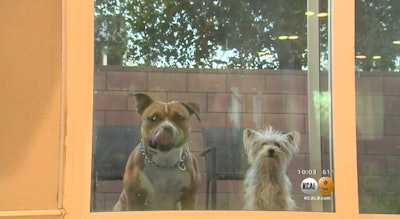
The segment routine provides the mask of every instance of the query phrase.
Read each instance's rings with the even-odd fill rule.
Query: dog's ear
[[[287,137],[289,142],[292,146],[293,152],[298,152],[299,150],[300,138],[300,134],[296,131],[291,132],[287,133]]]
[[[136,110],[141,116],[144,111],[153,101],[153,99],[147,95],[142,93],[138,93],[133,95],[135,97],[136,105]]]
[[[201,121],[200,117],[199,116],[200,107],[199,106],[197,103],[187,102],[181,102],[187,109],[189,111],[190,115],[195,114],[199,122],[200,121]]]
[[[249,128],[247,128],[243,130],[243,145],[246,152],[249,150],[250,140],[254,138],[254,137],[257,133],[256,131]]]

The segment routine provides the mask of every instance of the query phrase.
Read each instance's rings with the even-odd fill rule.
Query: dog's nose
[[[166,125],[161,127],[164,131],[170,132],[168,133],[173,133],[173,127],[169,125]]]
[[[274,149],[268,149],[268,151],[269,155],[273,155],[274,153]]]

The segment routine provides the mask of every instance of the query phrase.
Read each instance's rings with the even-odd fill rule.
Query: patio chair
[[[124,173],[126,163],[131,152],[136,146],[140,142],[141,136],[140,126],[102,126],[100,127],[95,127],[93,131],[93,142],[92,165],[92,210],[96,209],[95,202],[96,204],[95,194],[97,190],[98,182],[101,180],[122,180]]]
[[[217,180],[242,180],[248,167],[246,154],[244,152],[242,140],[243,132],[243,128],[233,127],[203,127],[203,136],[205,149],[202,154],[205,158],[206,168],[206,180],[207,185],[206,192],[206,208],[209,209],[209,204],[210,194],[211,192],[211,209],[216,209],[217,201]]]

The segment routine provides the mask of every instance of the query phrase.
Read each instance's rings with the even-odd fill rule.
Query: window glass
[[[184,209],[235,210],[251,209],[264,210],[334,211],[334,174],[331,135],[330,44],[329,1],[285,0],[234,1],[114,0],[95,0],[95,53],[93,123],[93,148],[91,211]],[[196,204],[191,200],[195,193]],[[193,161],[190,154],[197,160]]]
[[[384,1],[356,0],[356,83],[357,137],[359,195],[360,213],[373,213],[396,214],[400,213],[400,189],[399,185],[400,179],[399,172],[400,162],[400,79],[399,75],[400,29],[400,2],[391,0]]]

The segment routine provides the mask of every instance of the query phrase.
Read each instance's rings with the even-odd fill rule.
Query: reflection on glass
[[[399,39],[400,23],[400,17],[399,13],[400,5],[398,1],[387,1],[379,2],[368,0],[356,0],[356,79],[357,133],[358,167],[359,193],[360,213],[400,214],[400,173],[399,169],[400,163],[400,109],[399,105],[400,97],[399,57],[400,47],[395,42]]]
[[[274,163],[289,180],[280,180],[276,188],[293,187],[284,197],[291,197],[290,206],[279,205],[263,208],[267,210],[334,211],[334,170],[332,161],[329,47],[329,14],[328,1],[229,1],[117,0],[113,1],[95,0],[95,48],[93,150],[92,211],[112,211],[123,190],[123,178],[128,157],[134,148],[152,146],[157,150],[159,143],[166,141],[168,135],[156,134],[156,140],[144,141],[142,136],[147,129],[141,128],[143,112],[138,105],[142,105],[132,94],[145,93],[155,100],[166,102],[174,100],[198,103],[201,121],[192,116],[188,123],[191,128],[188,144],[198,163],[202,180],[197,187],[197,203],[194,209],[242,210],[250,207],[253,196],[245,195],[245,181],[258,181],[262,171],[248,174],[250,156],[244,145],[258,144],[261,140],[254,140],[258,130],[271,126],[283,133],[272,136],[282,136],[272,144],[272,140],[265,138],[262,145],[270,145],[266,153],[275,153],[286,159],[288,163]],[[162,172],[149,151],[139,153],[138,168],[154,164],[141,172],[153,189],[133,194],[144,198],[135,210],[159,210],[165,207],[154,203],[171,197],[162,192],[157,193],[153,186],[166,186],[165,191],[177,191],[177,185],[168,185],[162,176],[156,184],[153,170]],[[158,113],[143,117],[145,122],[164,121],[167,117],[162,112],[174,112],[175,108],[165,104]],[[168,203],[169,209],[185,208],[183,203]],[[177,126],[176,117],[183,118],[184,114],[174,113],[171,119],[173,126]],[[276,194],[268,193],[277,200]],[[186,108],[190,115],[194,111]],[[174,174],[178,170],[167,170]]]

